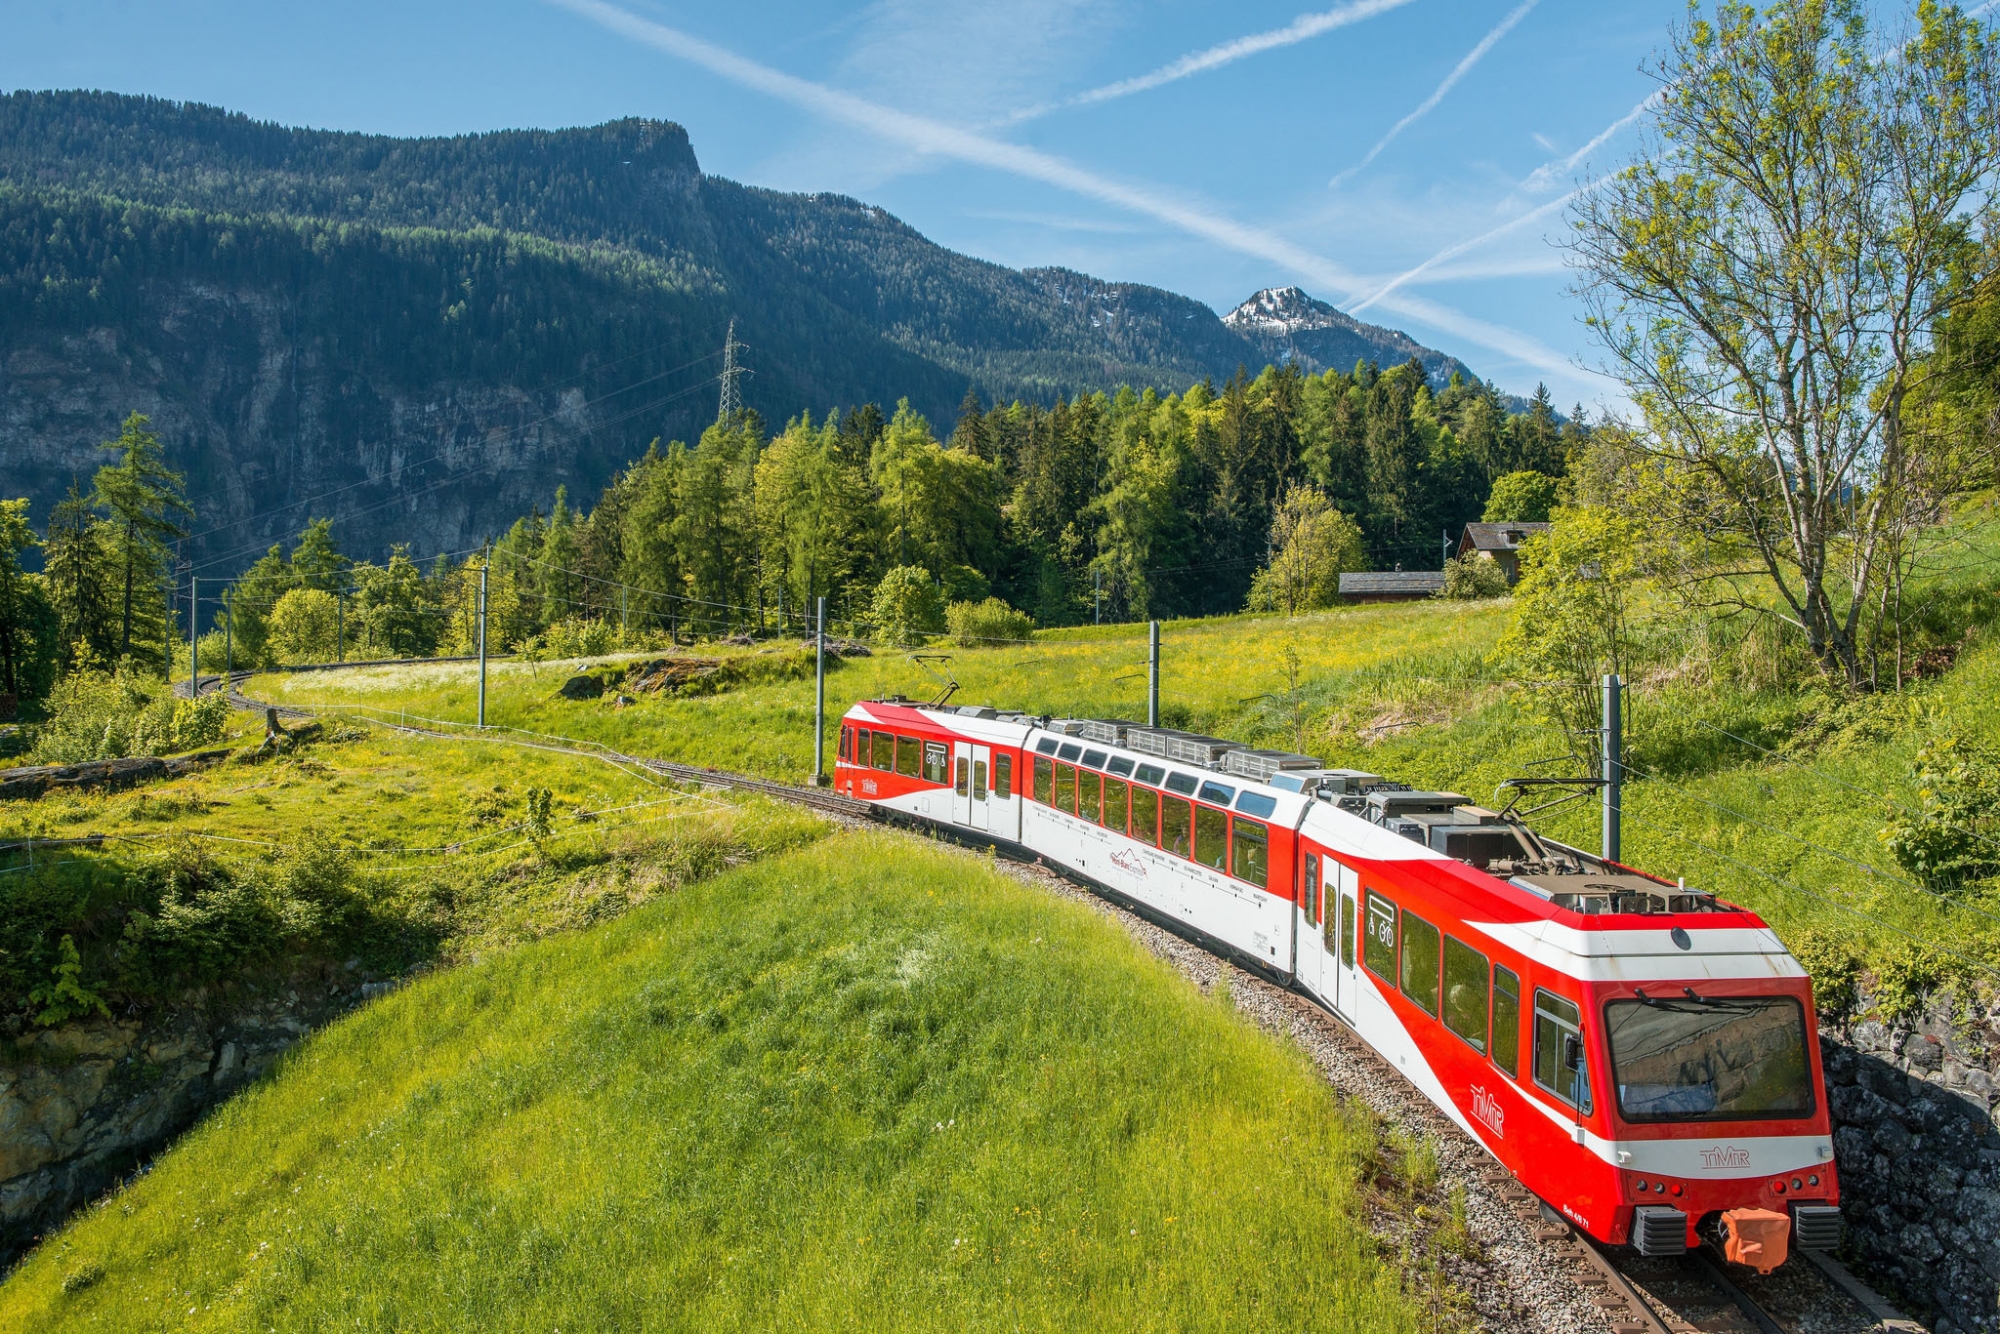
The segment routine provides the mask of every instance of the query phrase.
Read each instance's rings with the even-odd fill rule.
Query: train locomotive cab
[[[1124,722],[1038,718],[993,709],[888,700],[859,702],[842,721],[835,788],[901,817],[973,834],[1054,866],[1160,923],[1298,990],[1332,1012],[1548,1205],[1596,1240],[1662,1256],[1713,1240],[1729,1259],[1769,1271],[1795,1250],[1828,1250],[1839,1244],[1838,1188],[1809,978],[1757,915],[1714,896],[1543,838],[1519,820],[1446,792],[1419,792],[1361,771],[1319,768],[1315,759]]]

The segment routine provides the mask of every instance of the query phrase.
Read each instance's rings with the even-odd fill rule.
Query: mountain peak
[[[1260,289],[1223,317],[1224,324],[1274,359],[1295,362],[1312,374],[1328,370],[1350,371],[1359,361],[1369,361],[1383,369],[1415,359],[1421,362],[1430,378],[1441,385],[1456,373],[1471,381],[1478,378],[1458,359],[1419,344],[1406,333],[1361,321],[1295,286]]]

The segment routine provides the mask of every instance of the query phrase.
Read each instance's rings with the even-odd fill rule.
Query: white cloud
[[[1475,67],[1494,46],[1536,6],[1539,0],[1524,1],[1500,21],[1453,69],[1425,101],[1395,124],[1369,151],[1360,162],[1335,176],[1328,184],[1336,187],[1348,178],[1371,164],[1402,131],[1434,109],[1460,80]]]
[[[1339,264],[1285,238],[1154,188],[1111,180],[1054,155],[956,127],[776,70],[685,32],[639,17],[602,0],[547,0],[618,34],[703,68],[720,77],[872,135],[902,149],[995,169],[1149,217],[1231,250],[1269,262],[1323,289],[1350,300],[1365,284]],[[1380,301],[1386,309],[1554,374],[1571,375],[1576,368],[1560,353],[1527,334],[1475,318],[1426,299],[1399,293]]]
[[[1094,88],[1070,97],[1025,108],[1005,118],[1004,124],[1020,123],[1057,110],[1105,102],[1158,87],[1274,49],[1290,46],[1406,5],[1413,0],[1354,0],[1330,10],[1301,15],[1285,26],[1237,38],[1183,56],[1148,73]]]

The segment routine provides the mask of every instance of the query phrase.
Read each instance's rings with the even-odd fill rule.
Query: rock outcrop
[[[78,1208],[136,1170],[218,1103],[261,1075],[284,1050],[322,1023],[383,989],[349,969],[330,977],[301,976],[259,995],[241,989],[191,994],[183,1003],[139,1022],[91,1021],[0,1039],[0,1266],[7,1265]]]

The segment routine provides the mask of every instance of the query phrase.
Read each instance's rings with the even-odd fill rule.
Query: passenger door
[[[1327,907],[1323,936],[1333,983],[1330,999],[1336,1011],[1351,1022],[1358,1020],[1359,980],[1358,976],[1359,924],[1359,885],[1357,871],[1329,858],[1325,874]]]
[[[1295,977],[1309,991],[1331,1003],[1333,978],[1331,963],[1326,955],[1320,925],[1325,908],[1326,857],[1317,851],[1302,851],[1299,889],[1294,907]]]
[[[955,741],[952,772],[954,823],[984,832],[991,828],[991,769],[992,759],[990,746]]]

